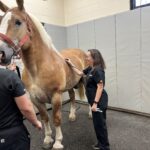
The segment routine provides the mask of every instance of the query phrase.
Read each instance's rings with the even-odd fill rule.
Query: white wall
[[[67,26],[70,25],[83,22],[90,20],[92,20],[98,18],[104,17],[110,15],[111,15],[125,11],[129,10],[129,0],[64,0],[64,2],[65,10],[64,8],[65,14],[65,23]]]
[[[26,10],[31,13],[35,15],[41,22],[44,22],[50,24],[59,25],[64,26],[65,22],[64,21],[64,0],[24,0]],[[16,6],[16,1],[14,0],[2,0],[2,2],[3,2],[9,6],[12,7]]]
[[[115,15],[86,22],[67,27],[67,41],[68,47],[78,47],[84,50],[92,48],[96,48],[100,50],[105,59],[107,68],[106,71],[106,89],[108,93],[109,99],[109,106],[118,108],[122,108],[128,110],[136,111],[150,114],[150,52],[149,48],[150,46],[150,12],[150,7],[144,7],[140,9],[136,9],[132,11],[128,11]]]
[[[43,22],[56,25],[66,26],[75,24],[99,18],[110,15],[129,10],[129,0],[24,0],[26,10],[32,13],[39,18],[41,22]],[[10,6],[14,6],[16,5],[16,1],[14,0],[1,0],[6,4]]]

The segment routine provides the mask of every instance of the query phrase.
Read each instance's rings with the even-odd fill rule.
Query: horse
[[[84,51],[80,49],[65,49],[60,52],[57,51],[50,37],[45,30],[38,19],[31,14],[26,12],[23,0],[16,0],[17,6],[18,7],[10,8],[0,1],[0,8],[5,14],[0,17],[0,47],[5,43],[13,50],[15,54],[20,54],[22,58],[25,67],[23,72],[22,79],[33,103],[37,108],[39,112],[44,125],[45,132],[44,143],[44,147],[48,148],[50,144],[53,149],[63,149],[64,147],[62,143],[63,135],[61,129],[61,124],[62,116],[61,118],[62,96],[63,92],[68,91],[71,101],[71,107],[69,117],[72,121],[76,119],[75,111],[75,96],[74,87],[78,87],[82,96],[83,86],[81,79],[81,76],[77,75],[70,66],[66,63],[65,58],[70,58],[77,68],[81,70],[86,67],[86,61],[85,59],[86,55]],[[52,132],[50,125],[49,117],[46,108],[46,103],[52,104],[53,117],[53,122],[56,130],[55,141],[51,138]]]

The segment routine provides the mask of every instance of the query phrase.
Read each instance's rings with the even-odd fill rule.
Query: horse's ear
[[[4,3],[0,1],[0,9],[4,12],[8,12],[6,11],[10,8],[8,7],[4,4]]]
[[[20,11],[24,10],[24,0],[16,0],[19,10],[22,10]]]

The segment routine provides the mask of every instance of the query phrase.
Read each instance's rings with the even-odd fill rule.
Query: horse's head
[[[18,53],[20,50],[20,49],[24,50],[28,48],[29,48],[30,44],[31,28],[30,29],[29,17],[27,13],[25,11],[24,7],[23,3],[24,4],[23,0],[16,0],[18,7],[12,8],[10,9],[4,4],[0,1],[0,8],[4,13],[4,15],[0,17],[0,50],[3,51],[4,51],[5,55],[8,55],[9,58],[14,52]],[[8,56],[4,56],[6,57]]]

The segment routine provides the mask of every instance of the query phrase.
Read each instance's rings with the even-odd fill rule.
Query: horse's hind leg
[[[62,142],[63,137],[61,129],[61,113],[62,99],[61,100],[62,94],[60,93],[55,93],[52,98],[53,110],[53,121],[55,126],[56,134],[55,138],[55,142],[53,146],[53,150],[58,150],[63,149],[64,145],[63,147]]]
[[[51,147],[52,147],[53,141],[54,141],[51,136],[52,135],[52,131],[50,126],[49,117],[46,107],[46,104],[40,103],[36,104],[38,103],[35,104],[37,108],[39,111],[41,118],[42,121],[44,125],[45,135],[43,146],[43,148],[47,149]]]
[[[73,89],[72,89],[68,91],[71,102],[71,106],[70,110],[69,119],[71,121],[75,121],[76,119],[76,114],[75,101],[75,93]]]

